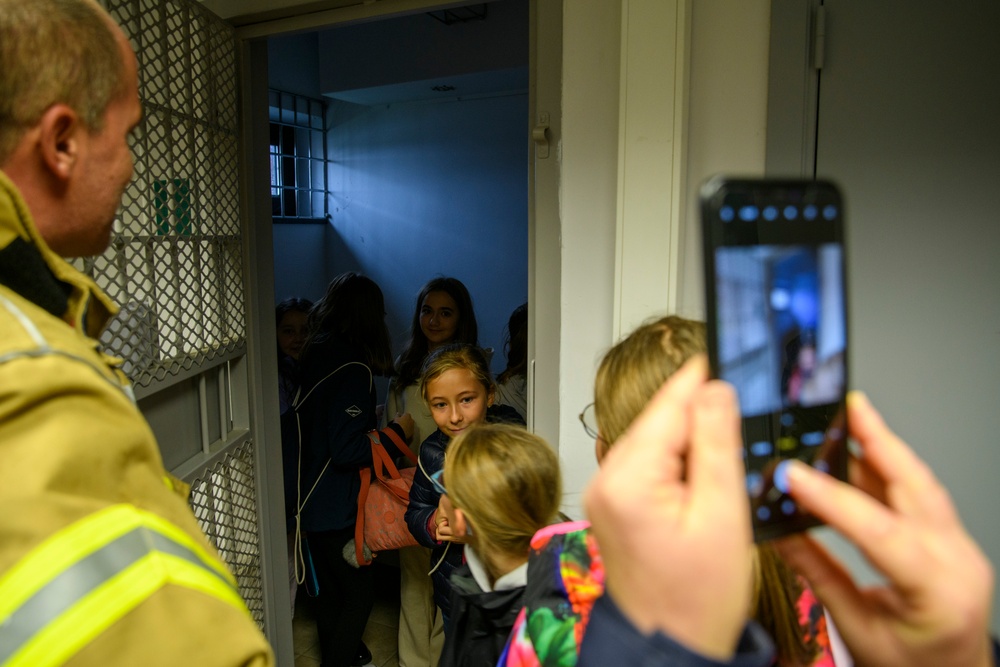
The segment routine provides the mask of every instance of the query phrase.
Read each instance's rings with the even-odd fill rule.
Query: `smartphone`
[[[714,177],[704,184],[700,192],[703,235],[708,347],[712,375],[734,385],[740,402],[746,476],[755,540],[765,541],[817,525],[820,521],[800,509],[788,493],[781,461],[794,458],[841,479],[845,479],[848,455],[845,403],[848,364],[847,313],[843,204],[839,189],[831,182],[812,180],[763,180]]]

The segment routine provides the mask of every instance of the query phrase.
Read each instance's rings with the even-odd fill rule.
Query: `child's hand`
[[[461,511],[455,510],[447,495],[442,495],[439,500],[438,510],[435,515],[436,535],[436,540],[465,544],[468,540],[466,529],[466,523]]]
[[[406,441],[410,441],[413,436],[414,430],[414,421],[412,417],[409,413],[403,413],[401,414],[397,414],[393,421],[403,429]]]

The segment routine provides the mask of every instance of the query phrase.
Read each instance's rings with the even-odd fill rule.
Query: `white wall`
[[[615,167],[598,156],[598,146],[619,129],[604,105],[595,106],[596,96],[610,95],[617,78],[608,70],[574,50],[585,39],[604,49],[612,47],[615,31],[622,28],[607,7],[575,2],[565,8],[562,373],[563,428],[559,445],[565,468],[568,511],[579,516],[578,497],[596,466],[593,462],[593,443],[584,437],[574,415],[590,400],[595,362],[613,341],[610,326],[615,309],[636,311],[636,305],[655,301],[655,295],[634,284],[619,295],[606,292],[617,277],[607,255],[608,230],[597,221],[613,195],[598,188],[605,186]],[[720,172],[762,176],[764,172],[768,83],[770,0],[691,0],[685,146],[674,149],[687,150],[680,282],[676,285],[676,311],[698,319],[704,316],[696,189],[707,176]],[[924,351],[938,349],[935,341],[957,339],[954,327],[961,326],[964,337],[996,330],[985,325],[993,311],[980,305],[969,310],[981,314],[973,327],[956,324],[942,337],[939,329],[914,324],[905,338],[869,339],[868,345],[889,345],[884,358],[902,355],[898,368],[925,377],[929,359],[945,370],[944,381],[907,385],[920,388],[899,394],[899,373],[865,376],[876,394],[877,386],[885,388],[887,398],[879,399],[890,416],[893,410],[905,416],[893,423],[916,446],[929,441],[947,444],[922,451],[952,490],[970,528],[996,562],[995,493],[990,496],[992,468],[989,465],[971,471],[955,463],[954,422],[941,422],[923,432],[907,432],[914,394],[938,391],[941,405],[964,389],[960,378],[987,377],[995,385],[988,373],[990,343],[982,342],[967,348],[988,351],[966,357],[980,362],[970,364],[954,355],[928,355]],[[950,274],[973,276],[966,283],[993,285],[973,274],[987,259],[992,237],[983,232],[924,246],[917,255],[930,267],[951,254]],[[921,293],[936,296],[943,304],[934,309],[926,295],[909,306],[920,314],[912,321],[970,321],[968,317],[941,318],[965,299],[975,304],[981,291],[971,290],[965,296],[940,298],[941,283],[917,276],[891,287],[896,294]],[[646,238],[660,238],[665,220],[636,210],[625,211],[627,232]],[[655,244],[628,244],[621,262],[648,262],[655,255],[667,256],[667,248]],[[960,412],[985,423],[989,405],[996,403],[996,391],[986,391],[968,401]],[[933,172],[929,181],[939,187],[925,187],[915,195],[941,208],[941,184],[959,171]],[[962,164],[989,155],[982,131],[970,131]],[[859,558],[830,538],[830,530],[819,531],[844,556],[853,572],[871,580]],[[877,265],[883,269],[864,284],[881,284],[886,276],[916,275],[905,271],[884,270],[885,261],[900,262],[899,253]],[[955,127],[976,128],[996,105],[967,109],[969,115],[980,114],[975,122]],[[933,153],[944,170],[960,141]],[[629,77],[629,84],[659,88],[663,82],[651,71],[649,81]],[[666,311],[670,286],[649,285],[650,290],[662,289],[662,308],[650,309]],[[880,243],[896,248],[899,236],[883,233]],[[664,164],[649,167],[666,170],[673,151],[663,151]],[[937,221],[948,219],[947,212],[934,217],[935,233],[944,234]],[[980,90],[981,100],[997,100],[988,87]],[[989,438],[972,438],[958,444],[989,443]],[[674,35],[675,27],[668,22],[659,29]],[[650,190],[649,201],[656,202],[663,193]],[[627,193],[633,203],[645,198],[636,192]],[[884,171],[895,172],[903,167],[892,162]],[[896,216],[909,225],[914,217]],[[986,213],[980,218],[986,225],[991,218]],[[878,322],[879,312],[867,319]],[[893,217],[889,212],[880,217],[885,220]]]
[[[1000,558],[995,472],[1000,466],[1000,450],[996,446],[1000,415],[996,408],[1000,387],[1000,302],[990,294],[1000,282],[1000,229],[997,225],[995,187],[1000,175],[1000,92],[985,83],[1000,77],[1000,51],[996,46],[1000,4],[957,4],[944,13],[934,1],[884,0],[873,3],[828,0],[824,5],[828,27],[818,113],[820,121],[815,151],[816,173],[834,179],[843,188],[846,205],[851,345],[849,374],[851,386],[866,391],[891,427],[916,450],[948,488],[968,530],[996,564]],[[795,47],[795,37],[808,33],[809,24],[797,0],[774,2],[776,58],[802,72],[808,67],[807,51]],[[784,118],[801,111],[803,97],[793,76],[781,76],[771,86],[773,109],[784,109]],[[795,150],[783,158],[769,140],[768,169],[793,166],[812,151]],[[842,549],[852,570],[863,571],[852,549]],[[786,148],[799,137],[787,131]],[[994,602],[1000,599],[1000,586],[994,585]],[[905,13],[906,23],[893,23]],[[780,127],[771,114],[771,127]]]
[[[701,235],[698,223],[697,193],[701,183],[713,174],[724,172],[762,177],[764,170],[767,106],[770,0],[698,0],[692,3],[691,71],[689,84],[688,143],[685,221],[682,237],[682,279],[678,286],[677,313],[687,317],[704,320]]]
[[[579,518],[579,493],[596,468],[593,441],[584,432],[576,416],[592,399],[592,387],[597,361],[610,344],[612,334],[618,140],[620,3],[603,0],[570,0],[564,3],[562,117],[560,210],[562,250],[562,273],[559,399],[560,408],[559,449],[564,475],[564,511]]]
[[[597,0],[575,0],[564,5],[563,117],[561,210],[563,251],[560,402],[561,408],[559,452],[563,463],[566,493],[565,511],[579,517],[579,495],[596,469],[593,442],[583,431],[576,416],[591,400],[596,364],[612,344],[616,307],[616,220],[618,216],[619,123],[622,35],[621,4]],[[674,195],[690,199],[705,176],[720,171],[763,173],[766,111],[769,1],[700,0],[679,3],[680,14],[641,1],[628,7],[656,24],[629,31],[630,50],[643,51],[642,39],[664,39],[664,33],[688,42],[689,86],[685,95],[682,77],[678,77],[681,113],[687,113],[685,186]],[[620,263],[654,264],[670,254],[661,227],[667,223],[662,212],[675,204],[688,214],[680,217],[680,279],[678,285],[624,281],[617,308],[636,318],[623,325],[623,335],[639,321],[667,311],[671,289],[675,291],[679,313],[702,317],[700,242],[693,203],[664,201],[662,185],[653,180],[640,187],[629,181],[631,208],[623,213],[628,233],[662,240],[656,243],[631,243],[625,247]],[[663,77],[675,74],[633,63],[628,85],[663,89]],[[631,132],[669,134],[654,116],[632,121]],[[659,156],[665,163],[632,166],[671,173],[673,154],[669,145]],[[678,19],[690,7],[690,33]],[[673,109],[674,99],[657,102]]]

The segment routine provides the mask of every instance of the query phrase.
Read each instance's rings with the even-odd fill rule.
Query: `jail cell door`
[[[191,0],[105,0],[104,4],[130,38],[139,62],[140,96],[145,115],[130,144],[135,158],[135,176],[125,193],[110,248],[100,257],[75,260],[123,309],[101,337],[107,351],[124,359],[124,369],[133,381],[137,402],[156,434],[166,468],[191,486],[190,503],[200,524],[236,576],[241,593],[256,622],[274,642],[278,607],[287,615],[288,599],[275,600],[275,589],[287,596],[287,585],[268,587],[271,565],[277,573],[286,571],[283,540],[270,558],[272,540],[261,539],[272,528],[264,517],[262,452],[251,401],[260,363],[248,355],[248,334],[252,329],[247,284],[247,226],[241,215],[239,55],[233,28]]]

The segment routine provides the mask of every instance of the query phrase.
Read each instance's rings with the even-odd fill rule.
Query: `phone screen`
[[[777,464],[794,457],[843,480],[847,472],[845,397],[847,382],[847,333],[842,200],[835,186],[823,181],[710,180],[703,188],[701,197],[705,253],[708,341],[713,375],[732,384],[738,394],[742,416],[747,489],[750,497],[755,539],[761,541],[814,526],[819,521],[801,511],[789,494]]]

